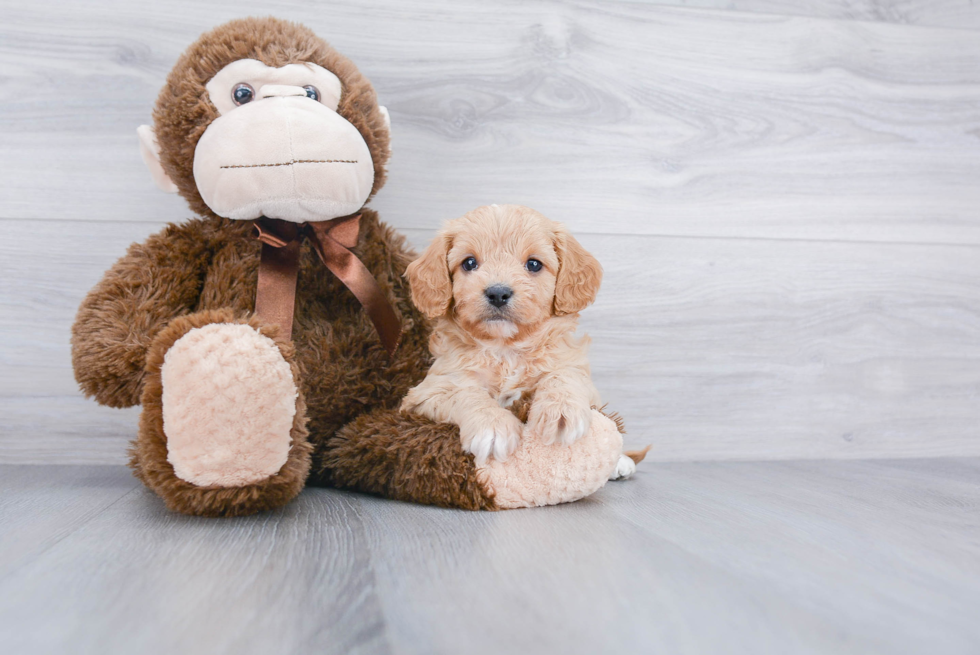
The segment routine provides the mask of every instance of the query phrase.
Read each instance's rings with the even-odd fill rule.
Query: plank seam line
[[[798,237],[735,236],[729,235],[684,235],[663,233],[599,232],[575,230],[576,235],[636,238],[733,241],[784,242],[901,246],[946,247],[980,249],[980,243],[954,243],[938,241],[903,241],[891,240],[808,238]],[[193,220],[189,218],[172,221],[155,221],[94,219],[30,218],[0,217],[0,222],[68,223],[77,224],[92,223],[105,224],[145,225],[159,229],[171,223],[179,224],[184,220]],[[394,229],[402,231],[437,232],[439,227],[423,227],[401,226],[385,223]]]
[[[142,485],[137,485],[120,496],[108,505],[93,514],[84,521],[58,538],[40,551],[36,553],[23,562],[17,567],[7,572],[4,576],[0,577],[0,584],[17,571],[27,566],[36,561],[67,538],[73,535],[128,496],[139,490]]]

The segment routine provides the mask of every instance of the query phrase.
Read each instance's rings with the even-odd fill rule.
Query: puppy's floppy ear
[[[554,305],[555,315],[562,315],[579,312],[594,301],[601,283],[603,269],[597,259],[584,249],[578,241],[569,233],[565,227],[559,224],[555,230],[555,246],[559,261],[559,269],[557,274]]]
[[[446,232],[440,232],[422,255],[407,267],[406,273],[410,286],[412,300],[416,307],[428,318],[436,318],[445,314],[452,299],[452,287],[447,258],[452,239]]]

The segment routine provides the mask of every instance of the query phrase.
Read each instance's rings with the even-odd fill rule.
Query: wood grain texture
[[[388,649],[363,530],[356,512],[356,499],[314,493],[280,511],[232,521],[191,518],[167,512],[151,491],[141,488],[95,515],[90,520],[0,581],[0,587],[14,593],[0,600],[0,641],[10,653],[387,653]],[[61,510],[74,490],[71,484],[57,484],[58,467],[31,467],[50,474],[55,483],[6,492],[29,496],[36,505],[46,498],[37,492],[47,490],[48,510]],[[54,489],[61,490],[60,500],[50,501]]]
[[[980,43],[975,32],[727,11],[706,11],[627,2],[416,2],[409,5],[389,2],[282,3],[276,13],[308,23],[356,61],[374,82],[394,121],[394,153],[388,187],[379,195],[376,206],[399,227],[429,228],[478,204],[514,201],[535,207],[581,231],[652,234],[958,243],[980,243],[976,209],[980,200]],[[151,105],[173,60],[200,32],[232,16],[268,12],[268,4],[251,0],[213,3],[7,3],[0,33],[0,58],[8,91],[0,101],[0,217],[162,221],[186,215],[181,201],[156,192],[139,160],[134,129],[149,119]]]
[[[285,510],[242,519],[192,519],[169,514],[150,492],[138,488],[91,515],[75,529],[0,579],[0,641],[8,651],[28,655],[47,653],[330,653],[595,653],[602,652],[971,654],[980,649],[980,629],[974,619],[980,609],[980,459],[869,462],[643,463],[634,480],[610,484],[590,499],[559,507],[491,513],[473,513],[410,505],[324,489],[307,489]],[[38,525],[74,506],[79,487],[119,487],[107,468],[0,467],[0,478],[19,481],[5,488],[0,520],[0,561],[6,561],[12,534],[31,527],[29,522],[9,523],[7,507],[31,504]]]
[[[140,485],[125,468],[117,466],[29,466],[25,467],[4,467],[0,476],[0,542],[4,543],[0,551],[0,580],[4,579],[8,574],[34,560],[79,529]]]
[[[605,400],[626,418],[630,445],[654,444],[650,456],[656,460],[902,457],[980,455],[980,251],[977,247],[736,239],[695,239],[579,234],[582,243],[604,263],[607,272],[596,304],[583,313],[582,329],[592,336],[592,373]],[[141,240],[161,226],[144,222],[0,221],[9,240],[0,244],[0,279],[30,280],[0,295],[0,353],[6,374],[0,383],[0,462],[120,463],[134,434],[138,410],[112,411],[80,397],[70,372],[69,328],[80,299],[132,240]],[[48,255],[42,259],[16,245],[33,238],[44,242]],[[412,243],[421,248],[433,237],[433,231],[407,230]]]
[[[693,8],[724,9],[733,11],[839,19],[954,28],[980,30],[980,6],[972,0],[821,0],[816,2],[812,0],[641,0],[647,3]]]
[[[588,246],[607,266],[607,283],[594,308],[583,315],[583,327],[594,337],[590,360],[606,400],[626,414],[630,441],[651,442],[659,459],[726,459],[968,455],[980,455],[980,402],[980,253],[976,248],[771,241],[601,237],[587,239]]]

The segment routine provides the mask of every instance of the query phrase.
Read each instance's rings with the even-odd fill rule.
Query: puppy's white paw
[[[528,418],[528,427],[532,434],[536,434],[548,445],[557,441],[565,445],[570,445],[586,434],[591,426],[592,412],[589,406],[547,396],[533,401],[531,407]]]
[[[636,472],[636,463],[629,457],[621,454],[614,470],[610,475],[609,480],[618,480],[630,477]]]
[[[464,429],[461,425],[461,435],[463,450],[474,454],[476,467],[484,466],[491,455],[498,461],[505,461],[509,455],[515,451],[520,441],[523,425],[518,418],[505,409],[489,414],[483,421],[474,421]]]

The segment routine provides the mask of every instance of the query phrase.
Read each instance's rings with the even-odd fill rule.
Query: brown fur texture
[[[390,138],[371,86],[351,63],[304,27],[275,19],[246,19],[229,23],[202,36],[179,60],[157,102],[154,118],[163,166],[200,218],[169,227],[129,249],[82,302],[72,332],[72,355],[76,378],[84,392],[106,406],[145,405],[131,462],[137,475],[175,511],[204,516],[234,516],[279,506],[297,493],[304,483],[359,486],[364,459],[349,449],[329,453],[333,437],[345,426],[343,444],[365,443],[379,426],[356,419],[368,413],[395,408],[408,389],[422,379],[430,363],[427,324],[411,302],[404,272],[414,255],[402,237],[379,221],[374,211],[363,209],[359,239],[354,251],[375,278],[401,320],[404,331],[399,349],[389,360],[373,325],[353,295],[318,259],[309,242],[302,243],[292,342],[277,341],[291,368],[305,406],[299,406],[288,463],[280,473],[259,484],[227,489],[197,487],[177,478],[167,460],[161,413],[160,365],[168,347],[189,329],[213,322],[253,322],[260,244],[254,237],[252,224],[216,217],[200,199],[192,174],[194,146],[216,113],[203,88],[212,74],[236,59],[255,58],[273,67],[310,60],[336,73],[343,83],[343,95],[338,111],[360,131],[370,149],[376,171],[374,192],[383,184]],[[493,503],[478,489],[458,482],[460,453],[446,455],[453,461],[452,475],[441,479],[428,469],[396,468],[398,462],[427,455],[413,436],[392,442],[386,453],[399,477],[388,486],[390,494],[420,502],[442,502],[451,495],[464,507],[488,507]],[[424,445],[437,458],[459,443],[436,429]],[[475,479],[472,461],[463,457],[463,467],[469,466]]]
[[[492,496],[477,477],[472,455],[463,452],[460,443],[458,426],[446,423],[437,423],[420,416],[389,410],[379,410],[359,417],[328,440],[323,461],[325,474],[319,480],[324,483],[399,500],[472,510],[497,510]]]
[[[149,347],[155,335],[176,317],[195,311],[199,303],[203,281],[210,264],[213,249],[224,237],[225,226],[217,222],[196,220],[181,226],[171,225],[142,243],[130,246],[127,253],[103,277],[82,302],[72,328],[72,361],[76,379],[85,395],[93,397],[102,405],[119,408],[139,405]]]
[[[73,331],[73,358],[77,378],[85,392],[104,404],[117,407],[134,405],[141,397],[145,413],[159,415],[159,388],[148,395],[145,388],[151,379],[159,386],[159,352],[153,344],[170,325],[184,325],[188,315],[210,317],[212,322],[243,321],[253,312],[260,243],[252,237],[251,224],[210,217],[171,226],[139,245],[114,265],[81,305]],[[370,321],[350,291],[321,264],[308,241],[302,247],[293,336],[295,378],[305,402],[312,457],[310,484],[341,484],[356,479],[360,460],[348,461],[328,454],[327,443],[339,429],[366,412],[383,408],[394,409],[409,388],[422,379],[429,365],[427,324],[411,304],[403,273],[413,255],[402,237],[378,221],[375,211],[364,209],[359,246],[354,250],[376,278],[405,327],[400,347],[390,362]],[[264,496],[262,484],[221,494],[198,488],[199,494],[174,477],[162,443],[153,436],[162,429],[151,415],[141,419],[141,434],[135,449],[157,449],[144,459],[154,464],[143,467],[135,456],[138,474],[174,510],[197,515],[230,515],[286,502],[290,494],[275,495],[275,500],[242,500],[241,496]],[[334,481],[332,467],[349,469]],[[416,446],[409,439],[400,446],[407,451]],[[433,438],[431,445],[436,450],[446,447]],[[431,472],[418,471],[420,479]],[[165,341],[172,345],[179,335]],[[411,499],[427,503],[423,496]]]

